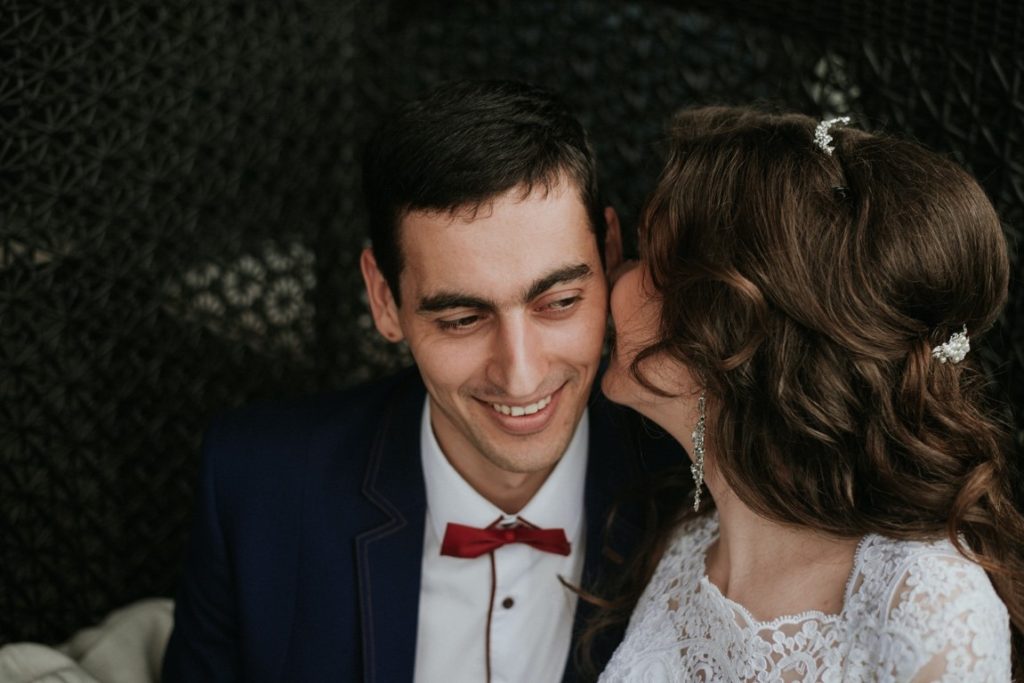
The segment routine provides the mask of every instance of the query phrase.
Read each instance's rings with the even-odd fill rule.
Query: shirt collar
[[[425,483],[428,514],[438,538],[443,538],[446,526],[450,522],[485,528],[500,517],[507,516],[499,508],[487,500],[467,483],[445,457],[431,427],[429,396],[425,399],[421,423],[421,457]],[[589,412],[584,411],[568,447],[551,473],[534,496],[517,515],[532,524],[544,528],[563,528],[571,541],[580,539],[582,531],[585,483],[589,437]]]

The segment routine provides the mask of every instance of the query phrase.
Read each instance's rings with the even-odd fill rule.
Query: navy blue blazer
[[[164,659],[164,683],[345,681],[398,682],[413,679],[426,499],[418,442],[425,390],[417,372],[413,369],[354,390],[282,404],[253,406],[230,414],[216,423],[206,434],[194,525],[175,609],[175,624]],[[637,417],[595,393],[590,404],[590,448],[585,494],[587,541],[583,584],[590,585],[610,554],[625,554],[637,531],[621,515],[613,537],[622,541],[609,553],[602,535],[609,506],[624,485],[639,475],[629,421]],[[654,444],[647,457],[663,463],[685,457],[673,440],[665,438]],[[577,629],[589,608],[581,602],[577,612]],[[570,657],[565,680],[576,680]]]

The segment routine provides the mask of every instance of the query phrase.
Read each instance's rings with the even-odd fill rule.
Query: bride
[[[1020,676],[1024,596],[1024,522],[1012,499],[1015,471],[991,406],[985,403],[969,346],[994,323],[1007,297],[1008,253],[998,217],[976,182],[955,164],[914,144],[849,128],[845,119],[817,123],[801,115],[771,115],[735,107],[684,111],[674,119],[668,163],[645,209],[641,226],[641,263],[618,279],[611,297],[617,344],[602,386],[606,394],[660,424],[690,451],[696,489],[676,487],[676,510],[656,528],[624,586],[587,633],[591,641],[631,612],[626,633],[600,681],[1009,681],[1012,659]]]

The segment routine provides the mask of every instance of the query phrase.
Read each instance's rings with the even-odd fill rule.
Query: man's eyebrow
[[[417,308],[418,313],[441,312],[447,310],[458,308],[481,309],[492,309],[496,308],[495,304],[479,297],[457,292],[440,292],[421,299]]]
[[[586,279],[592,276],[593,272],[589,265],[582,263],[574,265],[562,267],[542,277],[533,283],[527,290],[524,301],[531,301],[556,285]]]

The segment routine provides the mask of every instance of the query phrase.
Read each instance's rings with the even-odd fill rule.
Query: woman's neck
[[[839,538],[812,529],[788,526],[760,517],[749,508],[717,477],[708,482],[719,514],[719,537],[708,550],[706,569],[709,580],[728,598],[742,605],[760,621],[816,610],[829,615],[842,610],[846,584],[851,571],[859,539]]]
[[[742,605],[760,621],[816,610],[829,615],[842,611],[846,584],[851,572],[859,538],[843,538],[827,535],[817,530],[780,524],[757,515],[738,498],[715,468],[713,451],[709,448],[705,469],[705,483],[716,504],[719,517],[719,537],[708,550],[705,570],[709,579],[727,598]],[[659,421],[689,452],[693,454],[692,426],[699,421],[697,402],[693,400],[684,420],[670,419],[668,414]],[[714,417],[710,406],[709,421]],[[671,408],[677,414],[678,406]]]

